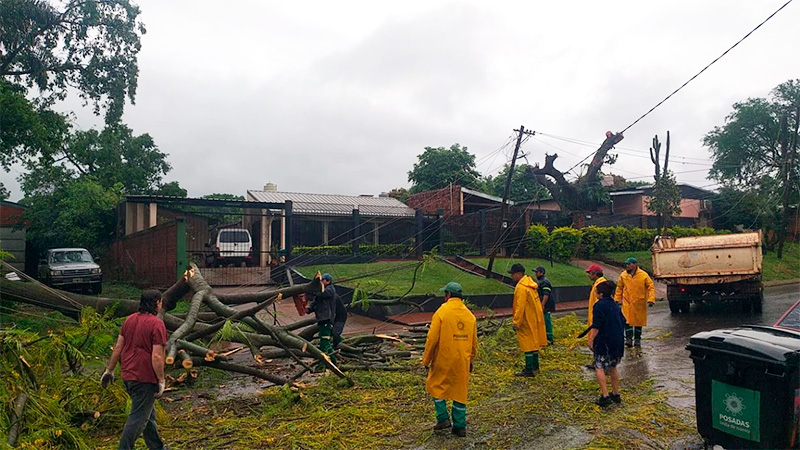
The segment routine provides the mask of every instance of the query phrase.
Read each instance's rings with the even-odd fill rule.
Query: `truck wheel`
[[[752,299],[752,306],[753,312],[758,314],[762,313],[763,296],[763,292],[760,293]]]
[[[753,305],[753,303],[751,299],[747,298],[748,299],[743,299],[741,300],[741,304],[742,312],[745,313],[750,313],[752,309]]]
[[[681,308],[680,302],[675,300],[669,300],[669,308],[671,313],[673,314],[677,314],[680,312]]]
[[[685,313],[689,313],[690,311],[690,306],[691,302],[688,300],[684,300],[680,302],[680,312]]]

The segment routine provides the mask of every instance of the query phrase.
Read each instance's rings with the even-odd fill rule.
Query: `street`
[[[694,366],[685,347],[691,336],[699,332],[751,324],[771,326],[800,298],[800,285],[793,284],[766,288],[762,314],[746,314],[741,312],[736,304],[724,305],[711,305],[715,307],[697,309],[696,305],[692,305],[692,313],[671,315],[666,301],[659,302],[648,311],[648,326],[644,328],[643,349],[628,350],[619,368],[623,386],[623,396],[625,383],[632,384],[651,378],[655,380],[655,388],[667,390],[669,405],[694,412]]]

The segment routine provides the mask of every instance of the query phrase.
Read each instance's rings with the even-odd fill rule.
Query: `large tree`
[[[442,147],[426,147],[424,152],[418,156],[418,161],[408,173],[408,181],[412,183],[411,194],[445,187],[451,184],[473,187],[478,185],[481,175],[476,169],[475,156],[468,152],[467,147],[462,147],[457,143],[448,148]]]
[[[606,133],[606,138],[585,167],[587,170],[572,180],[568,180],[566,176],[571,169],[565,173],[555,167],[555,162],[558,157],[558,154],[546,155],[544,167],[527,168],[527,173],[550,192],[552,196],[559,204],[563,211],[569,212],[578,211],[592,211],[609,202],[609,197],[607,191],[602,185],[600,176],[603,164],[613,164],[616,160],[616,155],[610,155],[609,151],[624,138],[622,133],[615,134],[610,131]]]
[[[798,184],[800,177],[800,165],[796,156],[796,145],[798,138],[798,103],[800,99],[800,78],[784,82],[771,91],[769,98],[752,98],[733,104],[733,111],[725,119],[725,124],[714,128],[703,139],[704,144],[711,149],[713,161],[710,177],[720,182],[723,188],[716,201],[730,205],[727,209],[714,208],[722,216],[720,222],[730,226],[740,225],[749,228],[761,226],[767,231],[773,230],[782,233],[780,208],[787,194],[789,204],[797,204],[800,199]],[[782,117],[786,117],[786,145],[782,145],[781,123]]]
[[[30,88],[36,87],[46,101],[65,98],[68,89],[75,89],[83,99],[93,105],[96,113],[105,112],[107,122],[115,122],[121,117],[126,98],[133,102],[137,86],[138,70],[137,55],[141,47],[140,37],[145,31],[143,24],[138,20],[140,10],[129,0],[100,1],[92,0],[49,1],[45,0],[3,0],[0,4],[0,78]]]

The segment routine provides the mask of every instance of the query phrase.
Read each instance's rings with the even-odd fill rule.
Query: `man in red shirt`
[[[114,379],[114,373],[117,363],[121,361],[121,374],[125,387],[131,398],[131,410],[127,419],[119,446],[119,450],[129,450],[134,448],[135,442],[142,433],[145,443],[150,450],[160,450],[165,448],[156,427],[155,400],[161,397],[165,388],[164,359],[164,348],[166,341],[166,329],[164,323],[156,316],[162,307],[161,293],[156,290],[147,290],[141,294],[138,312],[131,315],[124,321],[107,367],[101,378],[101,383],[104,387]]]

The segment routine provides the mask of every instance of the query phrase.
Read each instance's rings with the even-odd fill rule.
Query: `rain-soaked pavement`
[[[691,336],[699,332],[747,325],[773,325],[787,309],[800,299],[800,284],[766,287],[762,314],[742,313],[738,304],[703,305],[702,309],[693,304],[691,313],[671,314],[666,301],[661,301],[648,310],[648,326],[644,328],[643,340],[643,348],[627,352],[619,368],[621,379],[633,383],[652,378],[656,381],[656,388],[665,389],[669,394],[669,403],[678,408],[694,410],[694,366],[685,347]]]

